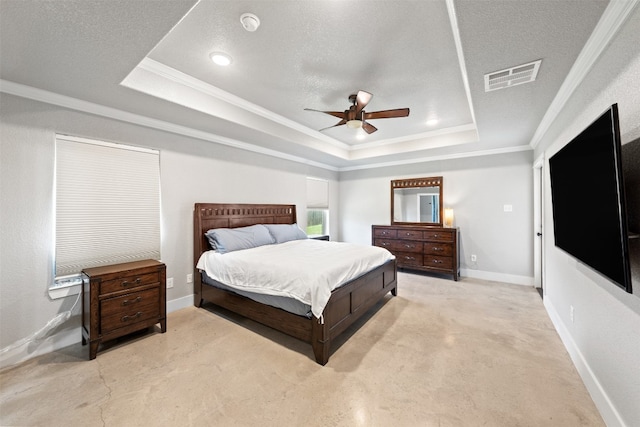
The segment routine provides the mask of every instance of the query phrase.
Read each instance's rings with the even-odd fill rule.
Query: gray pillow
[[[307,239],[308,237],[304,231],[300,229],[297,224],[264,224],[273,237],[276,243],[283,243],[288,241],[295,240]]]
[[[234,228],[222,228],[210,230],[205,234],[212,248],[220,253],[224,253],[276,243],[274,239],[267,228],[262,225],[253,225],[253,226]]]

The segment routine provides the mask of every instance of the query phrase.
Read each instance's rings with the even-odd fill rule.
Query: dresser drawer
[[[392,250],[394,244],[394,240],[382,239],[375,239],[374,242],[374,246],[376,246],[388,249],[388,250]]]
[[[105,281],[100,284],[100,294],[102,295],[127,290],[135,290],[136,287],[158,283],[160,280],[158,271],[144,274],[134,274],[122,277],[112,280]]]
[[[157,318],[160,314],[158,302],[154,301],[134,308],[127,309],[109,316],[102,316],[101,321],[101,331],[103,335],[117,329],[123,327],[150,319]]]
[[[404,252],[398,252],[395,254],[398,266],[422,266],[422,254],[418,253]]]
[[[401,240],[391,241],[391,250],[399,252],[415,252],[419,253],[423,251],[423,243],[419,241]]]
[[[450,270],[453,266],[453,257],[436,256],[430,255],[424,255],[424,266],[426,267],[444,269]]]
[[[440,243],[428,242],[424,244],[424,255],[447,256],[451,256],[453,253],[453,245],[449,243]]]
[[[438,230],[437,231],[434,230],[424,231],[424,240],[434,241],[453,242],[454,240],[454,233],[450,231]]]
[[[393,229],[379,228],[375,228],[374,231],[374,237],[395,238],[397,237],[397,230]]]
[[[101,314],[103,317],[110,316],[117,313],[128,312],[150,304],[159,305],[160,292],[158,287],[155,288],[149,289],[113,298],[106,299],[101,302]]]
[[[423,239],[423,231],[419,230],[406,230],[401,229],[397,230],[397,238],[402,239],[414,239],[419,240]]]

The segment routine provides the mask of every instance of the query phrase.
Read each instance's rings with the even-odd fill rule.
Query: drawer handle
[[[435,237],[433,238],[437,238],[440,236],[437,234],[432,235]]]
[[[403,245],[406,247],[404,248],[412,248],[416,247],[413,245],[407,244]]]
[[[125,280],[121,284],[122,287],[127,287],[132,285],[136,285],[141,283],[141,279],[140,278],[136,278],[134,281],[130,282]]]
[[[439,264],[444,262],[440,260],[433,260],[434,263]]]
[[[415,257],[407,256],[405,256],[404,259],[407,260],[415,260]]]
[[[130,316],[126,315],[121,318],[122,323],[123,322],[126,322],[137,319],[138,318],[143,314],[142,312],[138,312],[135,314]]]
[[[381,234],[381,235],[385,235],[390,234],[386,231],[382,231]]]
[[[441,251],[444,249],[439,247],[434,247],[433,250],[436,251]]]
[[[406,236],[410,236],[413,235],[409,232],[406,232],[405,234]]]
[[[387,246],[390,244],[387,242],[381,242],[381,246]]]
[[[122,306],[126,306],[132,304],[140,302],[143,299],[139,296],[133,300],[125,300],[122,302]]]

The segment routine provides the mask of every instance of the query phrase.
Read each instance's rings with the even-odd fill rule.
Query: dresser
[[[82,298],[82,345],[89,344],[89,358],[94,359],[101,343],[160,323],[162,333],[166,332],[166,266],[162,263],[153,259],[85,269],[81,272],[83,277]]]
[[[432,226],[417,226],[395,225],[388,226],[372,225],[372,244],[387,249],[396,256],[397,267],[432,272],[451,274],[454,280],[458,281],[459,273],[459,250],[458,243],[460,231],[456,228],[447,228]]]

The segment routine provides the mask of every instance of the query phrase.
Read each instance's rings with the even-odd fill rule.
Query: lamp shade
[[[451,208],[445,208],[444,211],[444,226],[447,227],[453,227],[454,213],[453,209]]]

